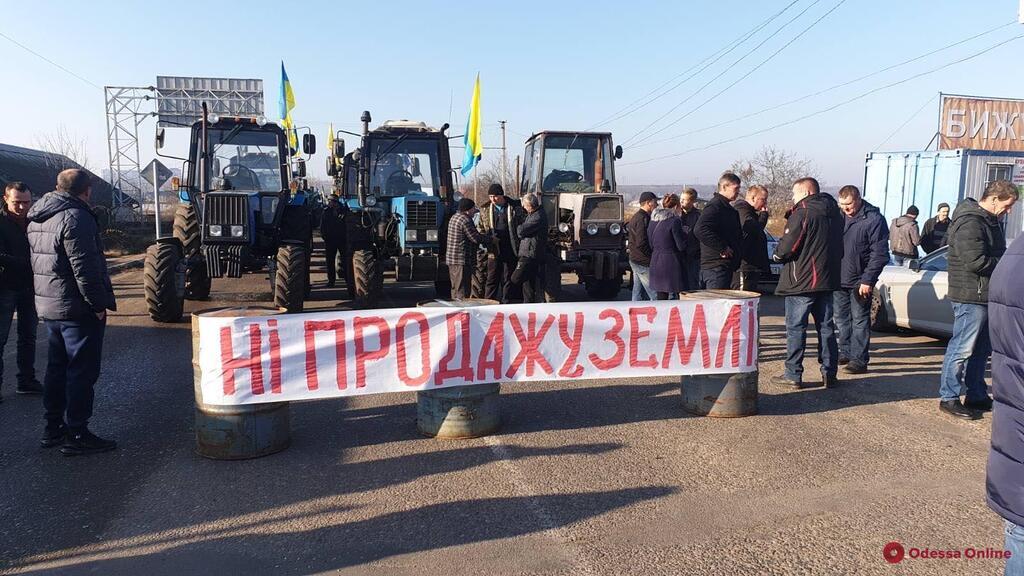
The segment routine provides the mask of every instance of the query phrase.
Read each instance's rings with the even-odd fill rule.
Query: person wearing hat
[[[476,259],[476,246],[481,245],[492,245],[496,242],[492,237],[482,234],[473,224],[472,218],[477,211],[474,200],[467,198],[461,198],[457,205],[457,213],[452,216],[448,225],[445,261],[448,266],[452,288],[452,299],[459,300],[470,297],[474,264]]]
[[[488,249],[486,265],[486,278],[483,297],[492,300],[497,300],[507,304],[510,294],[511,275],[516,266],[518,258],[518,239],[517,228],[526,217],[520,202],[507,197],[500,183],[492,183],[488,190],[488,203],[481,208],[478,228],[480,232],[493,236],[498,241]]]
[[[649,278],[652,250],[648,234],[652,212],[658,207],[659,199],[653,192],[645,191],[640,194],[639,203],[640,209],[632,215],[627,225],[629,263],[633,280],[632,301],[655,300],[656,296],[650,287],[650,282]]]
[[[950,217],[949,219],[950,208],[947,203],[940,203],[937,208],[936,215],[926,221],[920,239],[921,241],[920,246],[927,253],[931,253],[942,247],[947,245],[947,231],[950,224]]]
[[[894,263],[900,267],[906,261],[918,258],[918,252],[917,248],[921,242],[918,226],[916,219],[919,214],[919,209],[914,205],[910,205],[903,216],[894,219],[890,229],[891,250]]]
[[[344,249],[345,239],[345,227],[344,216],[337,196],[331,195],[321,217],[319,230],[325,246],[325,259],[327,279],[326,287],[331,288],[335,286],[337,271],[336,264],[339,251]],[[341,271],[348,284],[348,277],[345,270]]]

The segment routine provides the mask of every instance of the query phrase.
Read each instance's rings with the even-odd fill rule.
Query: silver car
[[[948,298],[947,247],[943,247],[919,260],[913,260],[906,266],[889,265],[884,268],[874,291],[871,309],[871,328],[877,330],[904,328],[936,336],[949,338],[952,334],[953,318],[952,306]]]

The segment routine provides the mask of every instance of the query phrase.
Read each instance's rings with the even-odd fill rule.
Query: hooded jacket
[[[969,198],[958,204],[953,214],[948,232],[948,298],[954,302],[982,304],[988,304],[990,278],[1006,248],[1005,236],[996,216],[980,207],[975,199]]]
[[[776,248],[774,260],[785,263],[775,294],[786,296],[838,290],[840,286],[840,274],[844,251],[843,238],[844,218],[835,199],[828,194],[819,192],[806,197],[794,206],[787,221],[785,231]]]
[[[992,275],[988,318],[993,350],[992,357],[992,378],[993,404],[991,434],[991,448],[987,465],[986,491],[988,505],[1001,516],[1019,526],[1024,526],[1024,419],[1024,341],[1021,337],[1021,330],[1024,325],[1024,292],[1020,289],[1024,284],[1024,235],[1015,240],[996,267]]]
[[[914,258],[918,258],[918,247],[920,243],[920,238],[916,219],[907,215],[903,215],[893,220],[892,228],[890,228],[891,248],[892,252],[905,257]]]
[[[83,320],[106,310],[116,310],[115,298],[104,255],[96,217],[86,202],[64,191],[53,191],[43,196],[29,211],[28,239],[32,252],[31,258],[37,313],[42,318],[52,320]]]
[[[840,287],[845,288],[855,288],[862,284],[874,287],[883,268],[889,261],[889,229],[879,209],[866,201],[862,201],[862,208],[852,217],[845,217],[845,223],[843,239],[844,249]]]
[[[755,210],[746,200],[742,199],[736,201],[733,205],[739,215],[742,234],[742,245],[740,270],[746,272],[758,271],[766,274],[770,273],[769,257],[767,249],[767,237],[765,231],[765,227],[768,221],[767,212]]]

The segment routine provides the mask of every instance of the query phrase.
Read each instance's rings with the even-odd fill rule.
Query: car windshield
[[[943,249],[929,255],[921,260],[920,265],[921,270],[935,271],[939,271],[943,272],[947,271],[948,260],[947,259],[947,250]]]
[[[439,140],[435,138],[417,138],[404,135],[393,137],[373,137],[370,146],[370,179],[369,188],[372,195],[393,197],[409,195],[425,195],[432,196],[438,194],[440,189],[439,158]]]
[[[282,177],[281,157],[279,150],[278,136],[273,132],[261,130],[244,129],[242,124],[229,128],[216,128],[208,130],[208,139],[210,166],[208,173],[210,178],[223,177],[223,189],[269,192],[279,192],[286,187]]]
[[[542,180],[542,188],[544,192],[592,192],[601,190],[604,180],[612,180],[609,168],[610,150],[610,140],[598,136],[570,135],[544,137],[544,150]]]

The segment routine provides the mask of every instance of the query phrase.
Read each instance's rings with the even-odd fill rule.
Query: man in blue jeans
[[[870,326],[870,310],[873,290],[880,274],[889,259],[889,231],[884,218],[876,207],[863,200],[857,186],[848,185],[841,188],[838,193],[838,205],[846,217],[843,237],[844,249],[839,290],[834,293],[834,315],[839,334],[839,364],[845,364],[844,371],[849,374],[862,374],[866,372],[869,360]]]
[[[48,335],[48,357],[43,396],[46,424],[40,444],[46,448],[61,445],[61,452],[68,456],[98,453],[116,449],[116,442],[98,437],[87,428],[93,410],[94,386],[99,376],[107,310],[117,309],[103,251],[97,220],[88,203],[91,195],[91,180],[88,171],[69,168],[58,175],[56,190],[46,194],[29,211],[28,236],[32,251],[32,267],[35,278],[35,299],[39,316],[44,319]]]
[[[952,336],[948,342],[941,373],[939,410],[956,418],[972,420],[980,418],[981,413],[992,409],[992,398],[988,396],[984,375],[989,356],[992,351],[988,323],[989,280],[1005,251],[1005,237],[998,218],[1008,212],[1019,197],[1018,189],[1008,181],[998,180],[988,184],[980,200],[966,198],[955,209],[948,232],[948,296],[952,303],[954,318]],[[965,400],[961,402],[960,396],[966,391]]]
[[[1007,562],[1005,572],[1006,576],[1024,576],[1024,338],[1020,332],[1024,322],[1024,258],[1024,236],[1018,236],[1000,260],[991,276],[989,296],[991,341],[994,349],[992,356],[992,385],[994,402],[992,409],[991,444],[987,467],[987,504],[1005,520],[1005,548],[1012,553]]]
[[[17,363],[18,369],[16,394],[42,394],[42,386],[35,378],[36,335],[38,320],[35,310],[30,250],[26,234],[28,212],[32,202],[31,191],[23,182],[11,182],[5,186],[2,207],[0,211],[0,308],[0,379],[4,370],[3,355],[9,336],[15,313],[17,313]]]
[[[646,191],[640,194],[639,203],[640,209],[632,216],[627,224],[628,244],[628,254],[633,284],[631,301],[656,300],[649,286],[649,270],[652,251],[648,236],[648,228],[650,224],[651,214],[657,206],[659,198],[652,192]]]
[[[831,387],[837,386],[838,349],[833,316],[833,292],[839,288],[840,268],[843,257],[843,217],[835,200],[827,194],[821,194],[818,182],[812,178],[802,178],[794,183],[792,191],[794,205],[787,220],[785,232],[777,245],[773,260],[785,263],[775,294],[785,297],[787,352],[784,375],[770,378],[772,383],[798,389],[806,388],[803,379],[803,363],[809,314],[813,315],[818,338],[818,358],[824,386]]]

